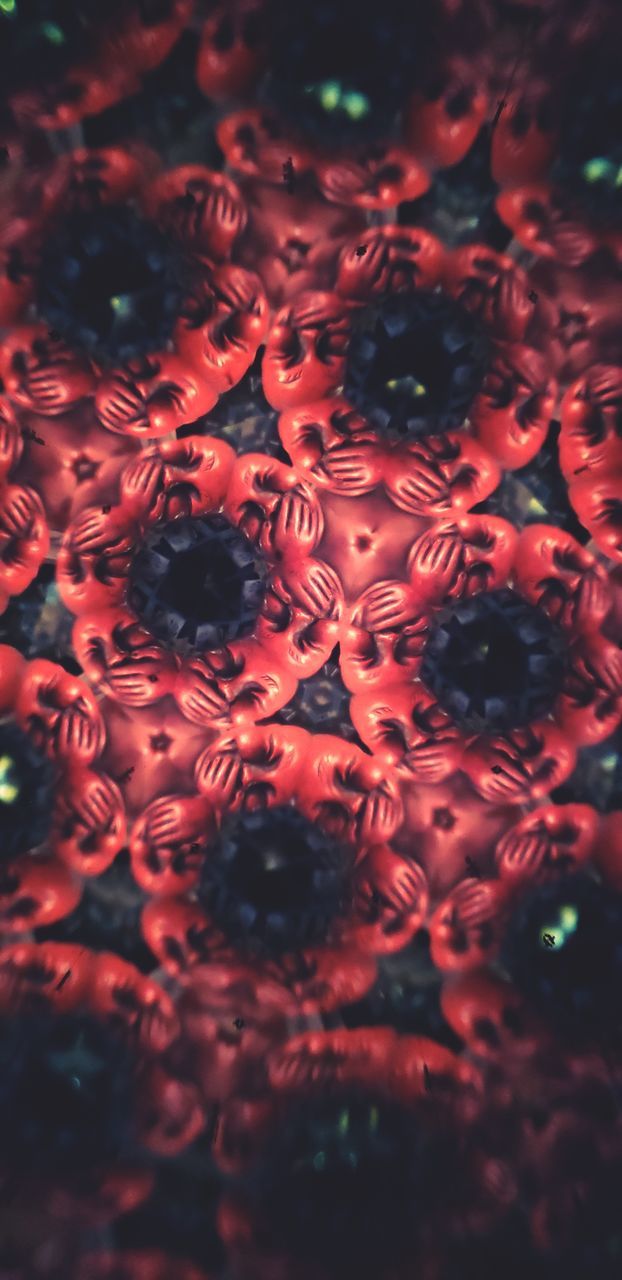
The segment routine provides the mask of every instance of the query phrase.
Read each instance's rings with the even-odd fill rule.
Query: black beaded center
[[[343,1098],[312,1100],[289,1110],[281,1120],[258,1180],[266,1200],[264,1221],[290,1254],[327,1265],[329,1275],[381,1275],[413,1248],[420,1220],[425,1182],[425,1140],[411,1114],[382,1098],[354,1094]]]
[[[265,87],[266,97],[277,107],[290,127],[294,126],[309,137],[330,146],[353,145],[390,133],[426,54],[427,43],[425,9],[419,9],[415,20],[414,5],[390,0],[379,6],[367,0],[303,0],[295,6],[277,5],[270,76]]]
[[[434,621],[424,652],[420,675],[421,679],[456,722],[467,731],[504,730],[524,725],[549,713],[561,686],[565,665],[565,641],[562,633],[539,608],[528,603],[509,588],[479,595],[445,610]]]
[[[321,830],[292,806],[278,806],[234,815],[224,823],[216,843],[207,849],[201,877],[200,895],[206,909],[233,944],[256,952],[280,953],[326,940],[331,927],[347,907],[353,854]]]
[[[49,324],[72,343],[84,348],[102,362],[128,359],[142,353],[165,346],[171,334],[183,294],[184,267],[173,246],[153,225],[138,217],[131,209],[119,206],[72,214],[48,241],[43,251],[39,274],[38,308]]]
[[[113,1159],[129,1147],[133,1136],[133,1075],[129,1056],[115,1036],[92,1017],[39,1010],[4,1018],[0,1030],[0,1125],[3,1157],[11,1158],[10,1168],[59,1172],[70,1177],[90,1173],[94,1165]]]
[[[444,294],[421,290],[413,293],[390,296],[356,315],[348,350],[344,389],[346,397],[382,432],[404,436],[422,436],[445,432],[462,424],[483,381],[489,358],[489,342],[477,323],[465,309]]]
[[[575,197],[591,219],[604,225],[618,224],[622,213],[622,80],[617,66],[610,73],[600,62],[573,91],[559,146],[559,154],[553,170],[554,179]]]
[[[135,556],[130,571],[130,605],[155,636],[170,646],[198,651],[215,648],[246,635],[252,630],[263,603],[268,568],[249,541],[222,516],[218,514],[193,518],[183,517],[155,529]]]
[[[521,900],[506,927],[502,962],[516,984],[557,1028],[578,1040],[607,1032],[622,1046],[622,896],[584,873],[563,877],[536,887]]]
[[[0,821],[1,855],[3,860],[9,860],[20,854],[36,848],[45,840],[50,826],[55,775],[54,766],[34,746],[30,738],[8,720],[0,726]]]

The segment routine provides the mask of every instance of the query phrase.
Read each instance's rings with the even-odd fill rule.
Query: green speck
[[[379,1119],[379,1109],[375,1106],[370,1107],[369,1126],[372,1132],[374,1132],[378,1129]]]
[[[326,1162],[326,1154],[322,1151],[316,1154],[313,1159],[313,1167],[316,1171],[320,1172],[324,1169]]]
[[[9,16],[15,13],[17,8],[16,0],[0,0],[0,11],[6,15]]]
[[[338,1121],[338,1132],[343,1136],[349,1131],[350,1117],[349,1110],[345,1109],[340,1115]]]
[[[615,770],[618,760],[617,754],[612,754],[603,758],[602,763],[602,768],[607,772],[611,772]]]
[[[42,24],[41,31],[50,43],[59,46],[65,43],[65,36],[61,28],[57,25],[51,22],[46,22]]]
[[[18,797],[20,793],[20,788],[14,780],[14,762],[10,756],[6,755],[0,757],[0,802],[8,805],[13,803]]]
[[[342,103],[349,117],[353,120],[357,120],[362,118],[368,114],[370,108],[369,99],[362,93],[352,91],[343,96]]]
[[[331,80],[322,84],[319,88],[319,98],[322,106],[325,110],[330,111],[334,110],[341,102],[341,91],[339,83]]]
[[[111,297],[110,302],[111,307],[116,314],[121,317],[127,316],[131,313],[132,307],[131,297],[128,295],[116,295]]]
[[[568,904],[561,907],[559,915],[560,922],[564,933],[573,933],[578,924],[579,914],[577,909],[574,905]]]
[[[582,173],[587,182],[592,183],[607,181],[613,181],[617,179],[617,167],[610,160],[605,157],[597,157],[588,161],[583,167]]]
[[[546,509],[542,503],[533,496],[529,501],[527,509],[529,514],[542,516],[546,514]]]

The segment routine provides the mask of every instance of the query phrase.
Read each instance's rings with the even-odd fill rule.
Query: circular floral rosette
[[[15,481],[29,483],[42,497],[52,526],[62,529],[76,510],[113,492],[120,468],[142,441],[168,435],[199,417],[240,380],[253,361],[267,323],[267,304],[258,276],[228,262],[234,242],[246,224],[246,210],[241,195],[229,178],[198,165],[183,166],[153,178],[153,156],[111,148],[79,151],[60,158],[45,179],[43,197],[36,211],[22,215],[16,194],[4,234],[0,283],[0,320],[8,328],[0,347],[0,373],[3,383],[2,413],[6,431],[13,439]],[[29,306],[28,324],[19,323]]]
[[[253,1114],[232,1102],[225,1110],[215,1150],[217,1161],[235,1177],[222,1200],[218,1216],[221,1235],[237,1272],[259,1280],[297,1274],[307,1280],[331,1280],[349,1267],[365,1278],[385,1272],[399,1280],[414,1272],[432,1280],[449,1238],[492,1229],[516,1198],[516,1181],[479,1121],[479,1078],[476,1069],[426,1037],[399,1036],[385,1028],[359,1031],[321,1031],[301,1034],[268,1057],[271,1102]],[[329,1206],[339,1188],[339,1229],[335,1232]]]
[[[449,892],[433,913],[430,923],[431,952],[437,966],[449,976],[442,999],[445,1017],[474,1054],[498,1061],[523,1059],[557,1039],[572,1053],[612,1049],[622,1064],[619,956],[620,923],[622,916],[622,846],[616,813],[602,819],[589,805],[548,803],[519,818],[496,844],[493,873],[468,878]]]
[[[554,124],[530,113],[521,100],[513,105],[492,152],[492,174],[503,188],[496,201],[499,214],[523,246],[539,256],[575,268],[602,252],[616,263],[622,255],[622,201],[620,196],[622,95],[617,64],[609,49],[616,36],[612,32],[573,62],[562,81]]]
[[[281,413],[280,430],[283,443],[295,462],[330,492],[358,495],[382,484],[399,509],[415,514],[468,508],[486,497],[499,481],[499,465],[512,469],[525,465],[543,444],[557,394],[547,355],[550,342],[546,316],[522,269],[510,258],[478,244],[447,251],[435,237],[420,228],[384,226],[351,241],[341,253],[331,293],[306,293],[277,314],[267,340],[263,366],[264,393]],[[425,465],[433,473],[425,484]]]
[[[6,0],[0,12],[1,70],[7,106],[19,127],[60,130],[100,112],[138,90],[141,78],[160,64],[176,42],[191,14],[192,0],[150,0],[127,3],[115,0],[104,8],[92,0],[82,1],[80,10],[59,0],[21,4],[16,0]]]
[[[4,950],[0,957],[0,1016],[3,1032],[3,1159],[10,1162],[4,1173],[19,1196],[36,1193],[61,1221],[78,1216],[106,1221],[134,1207],[150,1193],[154,1157],[172,1157],[189,1145],[203,1128],[205,1116],[195,1087],[172,1066],[179,1025],[172,1001],[162,988],[117,956],[67,944],[20,942]]]
[[[402,817],[398,793],[381,765],[355,746],[326,735],[310,735],[300,729],[276,726],[248,728],[204,751],[195,764],[195,793],[163,796],[149,805],[134,825],[130,841],[133,872],[140,886],[154,898],[142,916],[145,939],[163,965],[177,974],[205,961],[228,965],[246,976],[251,991],[258,975],[281,988],[280,1003],[294,1014],[324,1011],[358,998],[375,980],[375,955],[396,952],[416,934],[427,909],[427,886],[421,867],[392,850],[391,839]]]
[[[229,445],[208,437],[190,437],[154,444],[121,473],[119,502],[112,507],[86,509],[67,530],[57,559],[60,596],[77,616],[74,643],[87,678],[103,693],[127,707],[143,708],[172,696],[184,716],[195,725],[222,728],[266,717],[281,708],[294,692],[299,679],[318,670],[336,644],[341,593],[336,575],[312,554],[321,537],[322,515],[314,493],[293,469],[269,457],[252,453],[237,459]]]
[[[461,769],[484,800],[500,804],[542,799],[572,773],[578,747],[598,743],[613,733],[621,720],[621,650],[602,633],[611,606],[605,569],[568,534],[547,525],[528,525],[520,535],[500,518],[467,515],[423,534],[411,547],[409,582],[382,582],[363,595],[344,622],[340,644],[343,680],[354,693],[350,709],[356,729],[371,749],[418,781],[435,784]]]
[[[418,196],[428,189],[434,169],[457,163],[469,151],[486,113],[488,103],[471,56],[445,51],[455,45],[456,5],[441,5],[437,15],[390,1],[381,11],[374,4],[305,4],[292,11],[244,1],[240,4],[219,6],[204,27],[198,70],[200,88],[211,97],[223,101],[262,76],[258,89],[259,102],[224,115],[217,128],[217,138],[231,168],[246,175],[291,187],[310,180],[330,202],[371,210],[389,208]],[[471,48],[477,40],[472,9],[469,23],[459,38],[469,35]]]
[[[581,521],[590,532],[598,548],[613,560],[622,560],[622,535],[620,530],[622,511],[622,440],[620,426],[622,419],[622,367],[615,365],[597,364],[569,387],[562,402],[559,447],[560,464],[569,487],[569,498]]]
[[[81,898],[81,877],[97,876],[109,866],[125,842],[125,812],[119,789],[101,766],[106,734],[97,702],[84,682],[53,663],[40,658],[27,663],[14,648],[0,645],[0,810],[2,814],[3,864],[0,891],[0,931],[8,936],[52,923],[70,914]]]

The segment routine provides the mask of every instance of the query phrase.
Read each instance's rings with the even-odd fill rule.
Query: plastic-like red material
[[[36,748],[53,762],[57,770],[49,835],[41,848],[18,855],[8,863],[0,897],[0,928],[10,935],[54,922],[70,914],[81,898],[81,877],[97,876],[109,866],[126,841],[125,807],[118,787],[101,765],[101,758],[105,743],[105,730],[99,706],[87,684],[50,661],[40,658],[27,663],[9,646],[0,646],[0,711],[31,737]]]

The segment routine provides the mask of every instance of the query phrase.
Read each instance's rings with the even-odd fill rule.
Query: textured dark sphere
[[[390,296],[356,315],[348,350],[344,389],[346,397],[381,431],[399,436],[425,436],[441,433],[462,425],[484,378],[489,356],[489,343],[477,323],[460,305],[441,293],[420,290],[411,294]]]
[[[201,880],[200,897],[206,909],[233,944],[253,951],[279,953],[327,941],[331,927],[348,904],[353,854],[321,830],[292,806],[283,805],[232,815],[223,825],[216,841],[206,849]]]
[[[501,960],[516,984],[555,1028],[580,1042],[605,1036],[622,1045],[622,896],[584,873],[563,877],[536,887],[521,899],[507,925]]]
[[[37,847],[45,840],[50,826],[55,778],[55,770],[52,762],[36,749],[29,737],[9,720],[0,725],[0,855],[4,861]]]
[[[563,635],[542,610],[528,603],[509,588],[479,595],[442,611],[434,621],[424,652],[420,673],[421,679],[460,726],[470,732],[505,730],[527,724],[542,717],[550,711],[561,686],[565,663],[565,643]]]
[[[132,1150],[134,1133],[134,1079],[130,1057],[116,1037],[90,1015],[53,1013],[49,1010],[35,1009],[11,1016],[3,1015],[0,1037],[0,1163],[12,1172],[58,1176],[69,1180],[89,1177],[94,1169]]]
[[[85,349],[102,362],[126,360],[143,353],[162,348],[170,337],[184,291],[184,266],[173,246],[155,227],[124,206],[110,206],[95,211],[74,213],[51,235],[44,246],[38,279],[38,309],[51,326],[72,344]]]
[[[148,537],[134,558],[130,574],[130,603],[150,631],[169,646],[199,651],[219,647],[252,631],[263,602],[267,567],[246,537],[235,530],[222,515],[210,515],[196,518],[181,518],[156,528]]]

